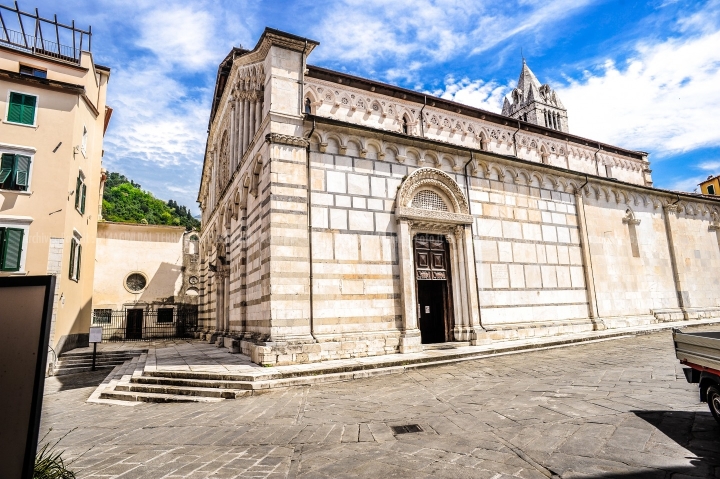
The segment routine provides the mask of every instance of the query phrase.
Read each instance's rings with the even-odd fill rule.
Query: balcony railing
[[[91,51],[91,27],[86,31],[75,27],[74,20],[71,25],[59,23],[56,15],[52,20],[40,17],[37,8],[34,14],[21,11],[16,1],[14,8],[0,4],[0,45],[25,52],[76,64],[80,63],[81,54],[82,50]],[[3,16],[3,12],[12,12],[10,16]],[[61,41],[61,37],[65,42]]]

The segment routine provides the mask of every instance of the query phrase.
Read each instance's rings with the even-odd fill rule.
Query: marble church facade
[[[648,155],[569,134],[568,113],[551,87],[540,83],[524,62],[519,83],[499,114],[306,64],[317,42],[267,28],[253,50],[233,49],[219,67],[198,201],[202,209],[200,315],[204,339],[249,355],[255,363],[270,365],[419,351],[434,343],[455,342],[478,344],[520,338],[548,336],[681,319],[720,316],[717,273],[720,269],[720,203],[711,197],[653,189]]]

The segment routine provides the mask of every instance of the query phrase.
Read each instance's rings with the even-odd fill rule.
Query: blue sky
[[[112,68],[108,102],[115,110],[105,142],[105,168],[125,174],[162,199],[174,199],[198,212],[196,198],[204,150],[208,118],[217,65],[233,46],[253,47],[266,25],[321,42],[309,58],[309,63],[447,97],[469,105],[500,112],[503,97],[514,87],[521,67],[521,51],[542,83],[550,83],[568,109],[571,133],[627,148],[649,151],[655,187],[692,191],[708,174],[720,174],[720,0],[702,2],[662,0],[651,1],[527,0],[366,0],[312,1],[236,0],[214,1],[64,0],[21,0],[23,11],[38,7],[42,15],[93,27],[93,51],[96,61]]]

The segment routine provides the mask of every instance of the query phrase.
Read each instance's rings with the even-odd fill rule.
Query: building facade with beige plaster
[[[699,272],[720,267],[720,203],[708,197],[653,189],[647,154],[570,135],[567,112],[553,89],[540,84],[525,64],[519,82],[533,92],[519,91],[503,115],[307,64],[307,57],[319,43],[267,28],[253,51],[234,49],[219,67],[199,196],[203,226],[200,237],[200,316],[205,339],[224,345],[236,344],[258,364],[281,364],[419,351],[433,343],[458,342],[474,344],[720,315],[720,295],[715,282]]]
[[[178,322],[197,317],[199,271],[199,238],[196,232],[176,226],[99,222],[98,227],[95,266],[93,308],[93,324],[105,328],[104,334],[106,338],[128,339],[150,339],[154,337],[170,337],[175,335]]]
[[[0,275],[57,275],[51,338],[51,345],[57,354],[87,342],[87,335],[91,317],[96,228],[101,206],[103,138],[112,110],[105,105],[110,69],[95,63],[88,49],[89,33],[76,29],[72,34],[86,41],[72,48],[28,35],[22,37],[9,30],[0,40],[0,152],[3,156],[0,171],[0,239],[2,243]]]

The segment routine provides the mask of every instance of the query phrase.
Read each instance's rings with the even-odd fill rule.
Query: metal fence
[[[92,326],[99,326],[103,328],[103,341],[137,341],[163,339],[191,337],[198,327],[198,317],[197,310],[173,308],[159,308],[155,310],[147,310],[138,308],[119,311],[107,309],[97,309],[93,311]]]

